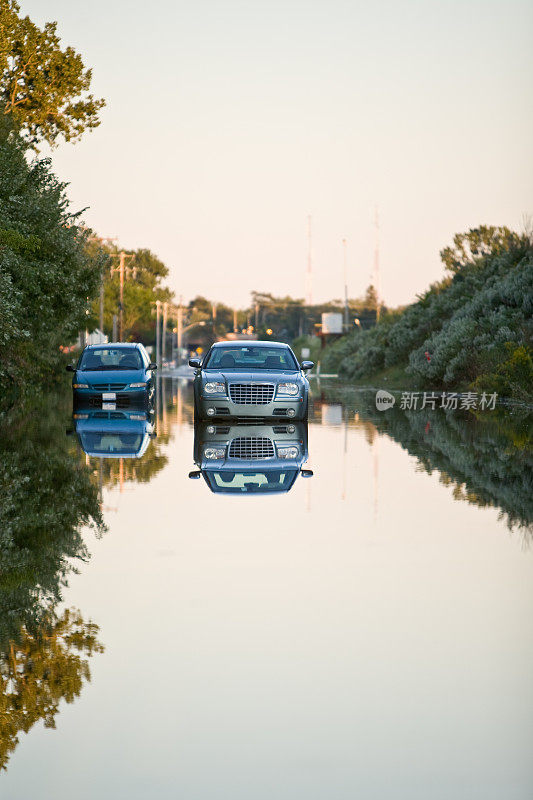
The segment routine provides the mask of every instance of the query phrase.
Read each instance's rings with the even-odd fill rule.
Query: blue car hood
[[[75,382],[87,383],[90,385],[105,383],[121,383],[128,384],[134,382],[139,382],[146,380],[144,370],[142,369],[133,369],[129,370],[77,370],[76,375]]]

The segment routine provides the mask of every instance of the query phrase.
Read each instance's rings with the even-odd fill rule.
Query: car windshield
[[[89,451],[95,453],[120,455],[126,453],[136,453],[140,448],[143,442],[143,435],[136,433],[87,432],[80,435],[82,446],[85,451]]]
[[[142,360],[140,354],[137,349],[131,348],[99,348],[86,350],[83,354],[80,369],[87,371],[112,370],[138,370],[142,368]]]
[[[297,470],[274,470],[262,471],[250,470],[244,471],[220,470],[218,471],[209,471],[204,473],[213,491],[218,492],[239,493],[264,493],[286,491],[290,488],[297,474]]]
[[[291,351],[287,348],[255,345],[247,346],[228,346],[216,347],[212,349],[203,368],[210,370],[227,370],[256,371],[260,370],[293,371],[298,370],[298,365]]]

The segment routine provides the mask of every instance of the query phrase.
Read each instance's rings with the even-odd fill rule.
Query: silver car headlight
[[[204,458],[208,460],[222,460],[225,456],[225,447],[206,447],[204,451]]]
[[[277,396],[288,396],[293,397],[299,395],[299,386],[297,383],[289,382],[278,384]]]
[[[297,458],[299,454],[299,450],[298,446],[291,445],[293,446],[285,446],[277,448],[278,457],[281,459],[293,459]]]
[[[130,388],[145,388],[147,384],[146,382],[137,382],[133,383],[130,383]]]
[[[204,384],[204,390],[206,394],[214,394],[225,393],[226,389],[225,388],[225,384],[221,382],[208,382]]]

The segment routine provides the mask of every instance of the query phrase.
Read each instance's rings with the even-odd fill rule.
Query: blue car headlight
[[[277,392],[277,397],[284,396],[293,397],[299,395],[299,384],[292,382],[286,382],[278,384]]]
[[[130,383],[130,388],[145,388],[147,384],[146,382],[133,382],[135,383]]]
[[[73,386],[73,388],[78,389],[88,389],[89,387],[89,385],[84,383],[74,383]]]
[[[216,394],[225,393],[225,384],[221,382],[208,382],[204,384],[204,390],[206,394]]]

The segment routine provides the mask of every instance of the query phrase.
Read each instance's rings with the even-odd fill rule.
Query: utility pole
[[[180,300],[177,313],[177,341],[178,353],[177,362],[179,366],[181,363],[182,338],[183,334],[183,317],[182,298],[180,295]]]
[[[236,333],[238,332],[237,321],[237,311],[238,310],[234,309],[233,314],[233,332]]]
[[[307,239],[308,247],[306,281],[306,304],[311,306],[312,302],[312,219],[311,215],[308,215],[307,222]]]
[[[119,290],[119,341],[122,342],[124,334],[124,286],[125,274],[127,270],[126,265],[126,259],[134,258],[134,254],[126,254],[123,250],[118,254],[119,260],[119,267],[111,267],[111,275],[115,272],[119,272],[120,283]],[[132,272],[134,279],[136,276],[136,271],[134,267]]]
[[[378,208],[376,205],[374,222],[375,228],[375,240],[374,263],[374,286],[376,294],[376,322],[379,322],[380,317],[381,293],[380,280],[379,247],[379,219]]]
[[[101,332],[104,333],[104,285],[103,272],[102,274],[100,287],[99,308],[99,327]]]
[[[255,307],[255,330],[257,333],[257,331],[259,324],[259,303],[256,302]]]
[[[158,370],[162,369],[161,368],[161,358],[160,335],[160,313],[161,301],[156,299],[156,362]]]
[[[166,352],[166,339],[168,319],[168,304],[167,300],[163,304],[163,319],[162,342],[162,361],[165,362]]]
[[[343,248],[343,260],[344,282],[344,328],[346,332],[348,329],[348,298],[347,275],[347,241],[345,238],[342,240]]]

